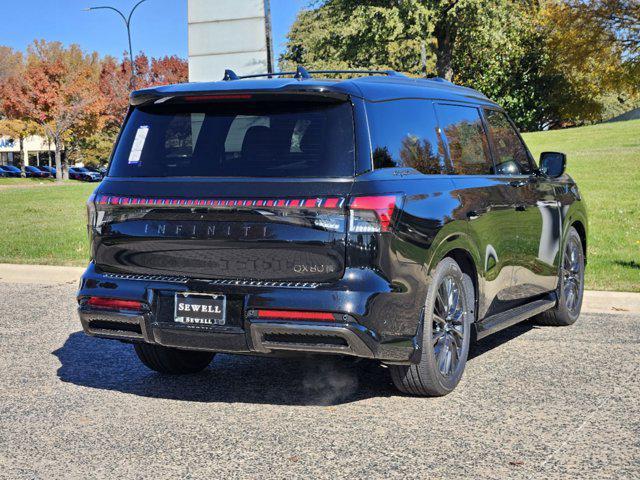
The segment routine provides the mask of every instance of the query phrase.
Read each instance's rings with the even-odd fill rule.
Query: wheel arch
[[[480,276],[479,272],[482,267],[479,251],[469,237],[463,233],[455,233],[443,239],[434,250],[433,254],[426,265],[426,272],[429,276],[440,261],[446,258],[452,258],[459,266],[464,273],[470,276],[474,290],[474,319],[477,321],[479,299],[481,298],[480,285]]]
[[[573,226],[577,231],[581,239],[583,247],[583,252],[586,264],[587,258],[588,226],[588,219],[586,207],[584,200],[580,199],[576,199],[571,203],[563,208],[564,212],[563,217],[563,224],[561,240],[561,248],[564,249],[565,242],[568,234],[569,228]]]
[[[584,224],[579,220],[575,220],[570,226],[574,227],[580,237],[582,244],[585,266],[587,262],[587,239],[586,228]]]

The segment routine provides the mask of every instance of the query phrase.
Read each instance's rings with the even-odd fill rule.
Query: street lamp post
[[[148,0],[140,0],[131,10],[128,16],[126,16],[118,9],[114,7],[110,6],[102,6],[90,7],[84,10],[86,11],[90,11],[102,9],[106,9],[111,10],[117,13],[123,20],[127,29],[129,49],[129,57],[131,65],[131,70],[130,87],[135,90],[135,66],[133,56],[131,36],[131,30],[130,28],[132,15],[139,5],[143,3]]]

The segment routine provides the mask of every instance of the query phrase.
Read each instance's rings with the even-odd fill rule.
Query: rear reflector
[[[257,317],[260,319],[268,319],[289,320],[333,321],[335,320],[333,314],[325,312],[299,311],[282,310],[257,310]]]
[[[350,231],[357,233],[364,233],[387,232],[389,229],[394,211],[396,207],[397,199],[396,195],[387,195],[383,196],[370,196],[354,197],[348,207],[352,213],[350,219]]]
[[[121,311],[143,311],[143,306],[142,302],[101,297],[90,297],[86,304],[86,305],[94,308]]]

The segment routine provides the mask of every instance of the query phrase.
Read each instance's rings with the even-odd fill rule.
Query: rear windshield
[[[141,107],[134,109],[125,125],[108,174],[115,177],[340,177],[354,175],[355,155],[352,106],[347,102],[337,104],[298,102],[253,102],[249,103],[213,103],[205,104]]]

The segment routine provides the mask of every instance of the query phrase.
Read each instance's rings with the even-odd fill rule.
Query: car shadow
[[[527,320],[495,333],[479,341],[472,342],[469,353],[468,360],[471,361],[475,358],[496,348],[526,333],[535,328],[539,328],[530,320]]]
[[[111,390],[147,397],[189,401],[291,405],[334,405],[353,402],[372,397],[396,395],[388,372],[376,362],[328,356],[281,358],[218,354],[210,366],[201,373],[177,376],[159,374],[150,370],[139,362],[131,345],[111,340],[104,340],[88,336],[81,332],[75,332],[68,337],[63,346],[53,352],[61,364],[56,374],[62,381],[93,388]]]
[[[307,405],[339,405],[376,397],[385,397],[399,394],[392,384],[388,369],[374,361],[328,356],[281,358],[218,354],[208,368],[197,374],[176,376],[159,374],[148,369],[138,360],[131,345],[116,341],[93,338],[79,331],[70,335],[62,346],[53,352],[60,362],[57,374],[61,381],[92,388],[117,391],[145,397],[186,401],[265,404],[298,406]],[[525,322],[493,335],[471,346],[469,361],[529,331],[534,326]]]

